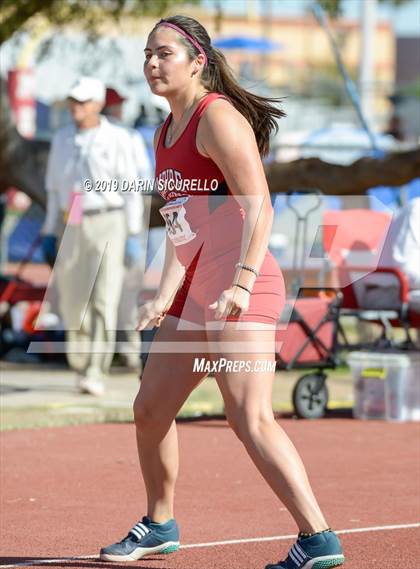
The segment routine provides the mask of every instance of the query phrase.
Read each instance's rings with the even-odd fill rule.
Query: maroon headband
[[[164,20],[160,20],[157,25],[161,25],[172,28],[180,34],[190,42],[204,57],[204,65],[206,66],[208,62],[206,54],[204,50],[200,44],[190,35],[182,29],[176,25],[171,23]]]

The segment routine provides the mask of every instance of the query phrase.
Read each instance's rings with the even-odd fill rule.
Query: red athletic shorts
[[[168,314],[186,321],[202,325],[214,321],[214,309],[210,309],[209,305],[217,301],[223,291],[231,287],[235,276],[236,264],[241,257],[245,214],[233,196],[216,196],[190,197],[186,196],[169,202],[160,210],[167,222],[168,236],[173,240],[178,260],[186,269],[185,278],[173,301]],[[228,316],[229,321],[255,322],[269,324],[276,324],[285,302],[285,289],[282,274],[278,265],[271,253],[267,251],[252,292],[249,309],[239,316]],[[255,207],[259,207],[261,202],[256,202]]]
[[[167,314],[171,315],[186,321],[201,325],[214,321],[214,309],[209,308],[219,297],[223,291],[231,287],[236,269],[237,253],[233,255],[223,255],[215,267],[214,261],[210,264],[197,262],[196,258],[187,271],[182,286],[178,291]],[[260,269],[260,273],[255,282],[252,293],[248,310],[239,316],[228,316],[226,321],[252,322],[276,325],[285,303],[285,289],[283,277],[278,265],[272,254],[268,251]]]

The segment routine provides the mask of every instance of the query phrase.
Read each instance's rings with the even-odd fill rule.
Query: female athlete
[[[269,136],[283,112],[274,106],[275,100],[259,97],[242,89],[235,80],[222,54],[212,46],[208,34],[201,24],[189,17],[175,16],[159,21],[150,33],[145,50],[144,72],[153,93],[166,97],[172,111],[155,136],[157,190],[167,202],[160,210],[166,224],[166,256],[160,285],[155,299],[141,307],[138,330],[154,325],[159,327],[146,364],[134,409],[139,458],[148,498],[147,513],[122,540],[101,550],[101,559],[118,562],[137,560],[148,554],[173,552],[179,548],[179,530],[173,514],[174,492],[178,469],[178,447],[175,417],[188,396],[208,373],[195,367],[194,362],[202,358],[216,362],[215,377],[224,401],[227,420],[264,478],[295,520],[300,534],[285,560],[266,567],[272,569],[318,569],[338,566],[344,562],[340,541],[328,525],[313,494],[302,462],[294,446],[273,417],[271,395],[274,376],[273,366],[256,366],[259,361],[274,363],[275,326],[284,303],[284,287],[280,269],[267,249],[273,213],[261,159],[268,152]],[[231,365],[216,366],[220,360]],[[247,360],[246,370],[240,363]]]

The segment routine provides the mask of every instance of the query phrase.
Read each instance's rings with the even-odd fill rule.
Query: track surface
[[[146,569],[259,569],[285,555],[293,540],[287,537],[297,532],[290,516],[265,484],[225,421],[179,424],[181,465],[176,504],[176,516],[182,528],[182,544],[202,546],[185,548],[170,556],[154,556],[132,564],[109,564],[83,557],[95,555],[100,547],[123,537],[128,529],[145,512],[145,495],[138,468],[133,425],[95,425],[9,432],[1,434],[1,529],[0,566],[33,565],[40,567],[92,568],[137,566]],[[332,419],[314,422],[286,419],[280,421],[300,451],[308,470],[314,488],[331,526],[339,530],[355,530],[368,527],[368,531],[341,534],[349,569],[419,569],[419,527],[382,528],[389,525],[407,526],[420,522],[419,483],[419,425]],[[237,543],[237,541],[282,535],[283,539]],[[203,545],[233,539],[231,544]]]

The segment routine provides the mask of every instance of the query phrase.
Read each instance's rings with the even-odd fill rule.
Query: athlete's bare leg
[[[134,410],[139,458],[148,498],[148,515],[157,523],[162,523],[173,517],[174,488],[178,472],[178,444],[175,417],[190,393],[207,374],[193,372],[193,364],[194,358],[201,355],[196,353],[182,353],[175,350],[171,353],[159,353],[159,342],[178,342],[181,349],[195,342],[206,342],[206,333],[202,331],[177,331],[178,319],[167,315],[156,334],[142,377],[140,389],[134,404]]]
[[[328,527],[311,488],[304,466],[296,449],[286,434],[274,419],[271,396],[274,377],[274,372],[222,372],[215,375],[224,400],[227,418],[231,426],[245,447],[249,455],[262,475],[295,519],[300,531],[307,532],[322,531]],[[236,323],[226,323],[224,331],[208,331],[210,349],[214,348],[213,360],[222,357],[233,360],[250,360],[252,367],[257,360],[274,361],[274,330],[236,330]],[[242,353],[231,353],[229,348],[223,352],[224,342],[248,342],[248,346],[258,352],[250,353],[245,347]]]

